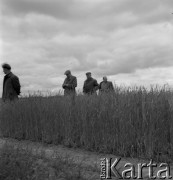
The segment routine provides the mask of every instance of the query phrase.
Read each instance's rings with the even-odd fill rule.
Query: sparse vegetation
[[[92,171],[89,166],[87,170],[83,168],[78,164],[74,163],[72,158],[68,157],[64,159],[60,157],[57,157],[51,160],[44,157],[34,156],[30,153],[24,150],[14,149],[13,147],[7,146],[0,150],[0,180],[58,180],[56,179],[63,180],[86,180],[90,179],[91,174],[86,171]],[[99,174],[97,174],[97,177],[99,177]]]
[[[129,157],[138,157],[151,158],[158,160],[163,157],[168,157],[163,160],[173,160],[173,92],[167,88],[152,87],[148,90],[143,87],[124,88],[116,87],[115,93],[107,95],[97,96],[84,96],[80,95],[73,99],[69,97],[56,96],[52,97],[32,96],[25,98],[21,98],[18,102],[7,104],[3,104],[2,110],[0,113],[0,125],[3,136],[20,139],[26,139],[43,142],[57,144],[62,144],[69,147],[79,147],[94,151],[109,153],[113,153],[117,155]]]

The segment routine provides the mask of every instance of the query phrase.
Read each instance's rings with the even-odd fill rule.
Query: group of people
[[[99,93],[107,93],[113,91],[114,89],[112,82],[107,80],[107,76],[103,77],[103,80],[99,85],[96,79],[92,78],[92,76],[91,72],[87,72],[86,75],[86,80],[84,82],[83,89],[83,93],[86,94],[90,95],[92,94],[96,94],[96,91],[99,90]],[[77,79],[76,77],[72,75],[70,70],[68,70],[63,74],[67,76],[62,86],[64,90],[64,95],[76,94],[76,90],[75,89],[77,86]]]
[[[9,100],[11,101],[17,99],[21,92],[21,87],[20,82],[18,77],[11,72],[11,67],[9,64],[5,63],[1,65],[2,66],[4,74],[5,74],[3,82],[3,87],[2,100],[5,101]],[[87,78],[86,79],[84,82],[83,89],[83,93],[88,95],[95,94],[96,94],[96,91],[99,90],[99,93],[107,93],[114,90],[114,88],[112,82],[108,81],[107,82],[107,77],[103,77],[103,80],[99,85],[96,79],[92,78],[91,72],[87,72],[86,75]],[[76,94],[77,80],[77,78],[76,77],[72,75],[70,70],[68,70],[63,74],[67,76],[66,77],[62,86],[62,87],[64,90],[64,94],[65,96],[74,95]]]

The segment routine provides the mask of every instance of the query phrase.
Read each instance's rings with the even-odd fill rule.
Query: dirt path
[[[35,142],[27,141],[20,141],[12,139],[2,138],[0,138],[0,148],[3,148],[5,145],[10,146],[14,148],[18,148],[26,150],[30,152],[34,155],[42,155],[49,159],[56,157],[66,158],[70,157],[69,158],[73,159],[73,162],[80,164],[82,168],[83,167],[87,169],[89,167],[93,169],[93,180],[100,179],[101,170],[100,169],[101,158],[113,158],[113,160],[118,157],[114,155],[108,154],[100,154],[92,152],[90,152],[79,149],[66,148],[66,147],[59,145],[57,146],[53,145],[49,145]],[[137,174],[137,164],[140,163],[147,163],[148,165],[149,161],[147,160],[142,160],[127,158],[122,158],[118,164],[116,168],[121,170],[120,171],[127,169],[123,166],[127,163],[131,163],[135,166],[135,170]],[[143,171],[143,178],[147,179],[148,175],[148,168],[144,168]],[[171,165],[170,168],[171,175],[173,176],[173,165]],[[155,172],[156,172],[160,169],[156,169]]]

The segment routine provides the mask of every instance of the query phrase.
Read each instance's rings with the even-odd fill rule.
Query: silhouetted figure
[[[76,90],[75,89],[77,86],[77,79],[74,75],[73,77],[70,70],[68,70],[63,74],[67,76],[64,81],[63,85],[62,86],[64,90],[64,96],[70,95],[74,95],[76,94]]]
[[[99,94],[103,93],[107,93],[115,91],[114,90],[114,89],[113,85],[111,81],[107,81],[107,77],[105,76],[104,75],[103,80],[99,85]]]
[[[20,90],[21,86],[20,85],[19,78],[11,72],[11,66],[9,64],[3,63],[5,64],[2,64],[3,71],[5,75],[4,77],[3,84],[3,89],[2,98],[4,102],[7,101],[12,101],[18,99],[18,95],[20,94]]]
[[[97,89],[98,91],[99,86],[97,82],[97,80],[95,80],[95,79],[91,77],[91,72],[87,72],[86,75],[87,78],[84,82],[83,89],[83,93],[86,94],[96,94]]]

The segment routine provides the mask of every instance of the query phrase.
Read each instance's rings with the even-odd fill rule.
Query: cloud
[[[0,53],[1,61],[9,62],[12,66],[14,72],[20,76],[24,91],[42,89],[40,90],[61,88],[64,78],[63,72],[67,69],[71,69],[73,73],[78,77],[79,84],[79,88],[82,88],[83,83],[86,71],[91,71],[96,78],[100,80],[103,75],[114,77],[124,74],[129,82],[134,80],[133,75],[138,79],[138,71],[144,72],[148,69],[157,68],[165,69],[173,67],[172,56],[173,56],[172,39],[173,24],[172,9],[173,2],[169,0],[162,1],[160,0],[151,0],[150,2],[135,0],[97,0],[93,1],[89,0],[57,0],[43,1],[37,0],[33,1],[25,0],[6,0],[1,4],[2,10],[1,31],[0,44],[2,47]],[[149,70],[150,76],[146,76],[149,84],[151,81],[153,72]],[[0,81],[2,86],[2,75]]]
[[[156,86],[162,87],[165,85],[166,85],[171,88],[173,88],[173,78],[172,80],[173,72],[173,67],[169,67],[167,68],[156,68],[140,69],[130,74],[119,74],[115,76],[110,76],[110,79],[114,81],[114,83],[120,86],[122,85],[129,86],[138,86],[140,85],[149,88],[152,86]]]

